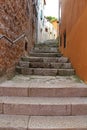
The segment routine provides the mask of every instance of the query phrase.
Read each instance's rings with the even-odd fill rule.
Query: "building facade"
[[[12,0],[14,1],[8,0],[0,0],[0,37],[4,35],[5,36],[9,38],[13,41],[17,38],[23,34],[26,36],[16,42],[14,45],[11,45],[11,44],[8,40],[4,38],[0,39],[0,76],[7,75],[8,77],[12,75],[15,69],[15,65],[18,61],[22,55],[28,54],[31,48],[32,48],[36,41],[36,29],[37,13],[36,9],[37,3],[35,0],[21,0],[23,1],[17,0]]]
[[[86,82],[87,82],[87,59],[86,61],[87,53],[87,21],[87,0],[60,0],[59,8],[60,12],[60,44],[60,49],[62,53],[66,56],[68,56],[72,63],[74,68],[75,68],[76,72],[76,73],[80,78]]]
[[[51,22],[45,18],[44,19],[44,23],[43,34],[43,38],[42,36],[43,40],[44,41],[52,39],[56,39],[57,37],[57,31]]]
[[[55,20],[51,22],[53,26],[56,31],[55,39],[56,38],[60,37],[59,36],[59,21],[57,20]]]
[[[56,39],[57,37],[57,31],[52,23],[48,21],[45,17],[44,12],[45,14],[45,10],[46,0],[38,0],[38,8],[37,6],[38,12],[38,21],[37,26],[38,24],[37,29],[37,43],[42,43],[47,40],[52,39]]]
[[[44,11],[46,3],[46,0],[38,0],[38,17],[37,30],[37,43],[43,42],[43,37],[44,23]]]

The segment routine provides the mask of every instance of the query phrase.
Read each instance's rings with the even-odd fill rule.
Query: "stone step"
[[[56,43],[49,42],[47,43],[48,42],[45,43],[35,44],[35,47],[51,47],[49,48],[54,47],[58,48],[58,44]]]
[[[49,97],[51,98],[43,97],[0,97],[0,113],[2,114],[23,115],[41,116],[70,116],[83,115],[87,115],[87,97],[83,98],[82,97],[80,98],[53,98]]]
[[[34,53],[30,52],[29,55],[29,56],[40,57],[61,57],[63,55],[59,53]]]
[[[59,52],[57,48],[55,47],[50,47],[52,48],[48,47],[35,47],[32,51],[32,52],[39,53],[55,53]]]
[[[28,126],[29,130],[87,130],[87,116],[35,116],[30,118],[30,122]]]
[[[50,68],[63,69],[72,69],[72,67],[71,63],[57,63],[45,62],[47,63],[39,62],[32,62],[20,61],[18,64],[18,66],[22,67],[33,68]]]
[[[66,78],[64,77],[58,77],[54,79],[54,77],[47,77],[49,76],[43,77],[32,76],[28,77],[30,76],[26,77],[21,75],[19,76],[17,76],[12,79],[13,80],[8,80],[2,83],[0,83],[0,96],[11,96],[28,97],[87,97],[87,85],[86,85],[83,83],[77,82],[76,80],[76,83],[74,78],[72,82],[72,77],[68,77]],[[69,79],[67,81],[67,78]]]
[[[13,115],[2,115],[1,113],[0,118],[0,130],[87,130],[87,116],[23,116],[19,115],[21,116],[15,115],[17,116]]]
[[[17,66],[16,68],[16,72],[20,73],[18,74],[29,75],[36,75],[49,76],[58,76],[56,75],[63,76],[67,76],[74,75],[75,74],[75,70],[73,69],[56,69],[42,68],[29,68],[21,67]]]
[[[52,62],[65,63],[69,62],[69,59],[66,57],[22,57],[21,59],[22,61],[35,62]]]
[[[45,68],[28,68],[24,67],[16,66],[16,72],[20,74],[27,75],[36,75],[49,76],[58,76],[56,75],[63,76],[67,76],[74,75],[75,74],[75,70],[73,69],[55,69],[51,68],[53,69]]]
[[[28,129],[29,117],[30,116],[19,116],[15,115],[17,116],[13,115],[2,115],[1,113],[0,118],[0,130],[28,130],[27,127]]]

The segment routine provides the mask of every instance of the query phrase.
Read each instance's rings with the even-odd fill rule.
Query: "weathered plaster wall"
[[[60,34],[62,38],[61,41],[62,39],[62,46],[60,48],[61,51],[64,55],[69,57],[76,71],[77,75],[79,75],[79,77],[83,80],[87,82],[87,59],[86,61],[87,55],[87,26],[86,28],[87,24],[87,0],[60,0],[61,4],[62,15],[60,27]],[[66,32],[66,48],[64,48],[64,39],[63,34],[65,30]]]

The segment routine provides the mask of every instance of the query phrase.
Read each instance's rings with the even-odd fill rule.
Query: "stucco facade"
[[[87,55],[87,0],[60,0],[60,49],[61,51],[64,55],[69,57],[76,71],[76,73],[80,78],[86,82],[87,82],[87,59],[86,61]]]
[[[42,39],[40,40],[44,41],[52,39],[56,39],[57,33],[57,32],[53,25],[50,21],[45,18],[44,19],[44,23],[43,32]]]
[[[55,38],[59,37],[59,21],[57,20],[55,20],[51,22],[56,31],[56,35]]]
[[[37,30],[37,43],[43,42],[43,38],[44,24],[44,11],[46,3],[46,0],[37,0],[38,2],[38,17]]]

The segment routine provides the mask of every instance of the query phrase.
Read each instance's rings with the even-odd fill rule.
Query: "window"
[[[62,36],[60,36],[60,46],[62,46]]]
[[[45,32],[48,32],[48,28],[45,28]]]
[[[42,32],[43,31],[41,27],[40,32]]]
[[[25,43],[25,51],[27,51],[28,47],[28,43],[26,41]]]
[[[41,10],[40,18],[42,21],[43,17],[43,11]]]
[[[64,37],[64,48],[66,48],[66,30],[63,35]]]

